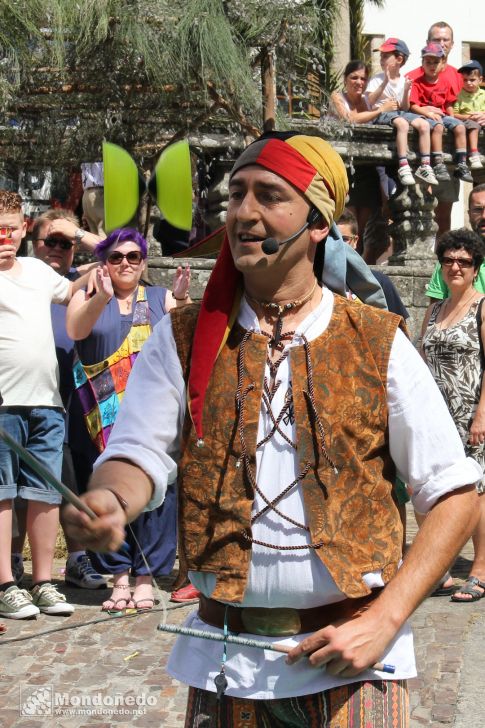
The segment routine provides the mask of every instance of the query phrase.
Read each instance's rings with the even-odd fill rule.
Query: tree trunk
[[[335,21],[335,26],[333,30],[334,46],[332,69],[335,74],[340,75],[351,56],[351,42],[350,23],[349,0],[340,0],[339,5],[339,10],[336,14]]]
[[[264,47],[261,51],[261,68],[262,84],[263,106],[263,132],[275,130],[276,102],[276,83],[275,60],[275,53],[273,48]]]

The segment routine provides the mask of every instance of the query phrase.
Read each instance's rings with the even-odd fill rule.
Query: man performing
[[[357,305],[319,285],[325,253],[324,280],[333,264],[325,244],[330,227],[343,210],[348,184],[343,161],[327,142],[315,137],[274,133],[250,145],[236,162],[231,175],[226,238],[201,304],[171,314],[159,324],[137,360],[115,428],[83,498],[99,516],[92,521],[71,507],[66,515],[73,535],[94,550],[113,550],[122,543],[124,525],[146,507],[157,507],[178,469],[180,562],[202,594],[198,611],[189,617],[187,626],[222,634],[224,630],[293,646],[287,658],[267,650],[227,645],[227,660],[221,643],[180,636],[167,667],[171,675],[190,685],[186,727],[208,726],[372,728],[408,725],[406,678],[416,675],[408,617],[438,581],[475,526],[478,497],[472,485],[481,475],[481,468],[465,454],[446,407],[426,366],[399,327],[400,317],[363,305]],[[416,509],[431,512],[400,567],[402,527],[393,494],[395,472],[413,487]],[[396,666],[392,677],[372,667],[378,661]],[[332,278],[333,288],[345,290],[344,282]]]

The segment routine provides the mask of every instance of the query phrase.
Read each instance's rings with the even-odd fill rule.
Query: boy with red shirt
[[[453,105],[456,100],[456,92],[449,78],[441,72],[444,67],[444,60],[445,54],[443,48],[435,43],[428,43],[422,51],[422,73],[414,78],[409,98],[411,111],[426,117],[432,126],[438,128],[432,135],[432,155],[435,175],[438,180],[449,180],[449,174],[443,162],[442,149],[442,135],[438,131],[439,127],[453,131],[455,141],[456,163],[454,176],[464,181],[474,182],[466,163],[466,131],[464,123],[453,116]]]

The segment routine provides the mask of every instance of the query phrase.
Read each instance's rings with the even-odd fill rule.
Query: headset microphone
[[[267,255],[271,255],[277,252],[281,246],[287,243],[292,241],[298,237],[306,230],[309,225],[309,222],[306,222],[298,231],[288,238],[284,240],[279,242],[273,238],[268,238],[264,240],[262,244],[262,248],[263,252]]]
[[[262,251],[267,255],[271,255],[276,253],[282,245],[291,242],[297,238],[312,224],[316,223],[322,215],[317,208],[312,208],[309,213],[307,221],[296,233],[280,242],[273,238],[267,238],[262,243]]]

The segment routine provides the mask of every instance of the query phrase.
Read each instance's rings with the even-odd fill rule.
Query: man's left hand
[[[387,626],[381,614],[374,615],[370,609],[358,617],[336,625],[330,625],[316,632],[304,640],[287,655],[287,664],[293,664],[306,655],[311,666],[318,668],[325,666],[329,674],[344,677],[354,677],[381,660],[389,644],[398,630],[390,622]]]

